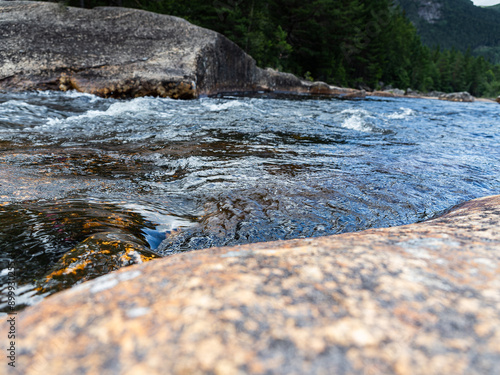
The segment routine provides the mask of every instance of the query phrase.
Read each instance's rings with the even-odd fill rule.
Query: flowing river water
[[[325,235],[412,223],[427,219],[457,204],[477,197],[500,193],[500,118],[498,105],[486,103],[454,103],[425,99],[377,98],[355,101],[324,99],[245,97],[206,98],[189,101],[154,98],[123,100],[104,99],[75,92],[0,93],[0,312],[7,309],[8,282],[15,277],[17,309],[35,303],[47,295],[80,282],[84,279],[113,270],[101,257],[102,267],[83,265],[80,273],[54,288],[43,284],[69,249],[109,253],[110,248],[135,249],[146,257],[217,246]],[[15,276],[8,272],[15,263]]]

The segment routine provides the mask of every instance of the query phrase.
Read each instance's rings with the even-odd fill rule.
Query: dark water
[[[122,234],[163,255],[214,246],[323,235],[410,223],[424,220],[454,205],[473,198],[500,193],[500,106],[486,103],[451,103],[439,101],[407,99],[371,99],[358,101],[245,98],[203,99],[191,101],[145,98],[123,101],[103,99],[84,94],[44,92],[0,95],[0,271],[2,290],[0,309],[5,309],[9,261],[16,261],[18,304],[32,304],[44,296],[35,289],[36,284],[66,252],[96,233]]]

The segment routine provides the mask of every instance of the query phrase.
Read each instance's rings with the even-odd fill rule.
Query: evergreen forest
[[[482,56],[474,56],[470,50],[462,51],[456,48],[446,49],[424,45],[416,28],[409,20],[399,6],[391,0],[313,0],[309,1],[289,0],[114,0],[66,0],[66,5],[88,7],[114,5],[135,8],[182,17],[195,24],[221,33],[236,43],[255,59],[258,65],[292,73],[307,79],[324,81],[338,86],[378,89],[389,86],[405,90],[409,88],[423,92],[437,91],[448,92],[467,91],[478,97],[497,97],[500,93],[500,65],[493,64]]]
[[[431,48],[439,46],[446,49],[455,48],[463,52],[470,48],[473,55],[482,56],[494,63],[500,63],[500,15],[498,6],[486,7],[475,6],[471,0],[395,0],[395,3],[399,4],[407,16],[416,27],[423,43]]]
[[[484,7],[498,12],[500,12],[500,4],[496,4],[498,5],[488,6],[490,7]]]

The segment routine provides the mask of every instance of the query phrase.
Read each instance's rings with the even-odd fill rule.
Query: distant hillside
[[[439,46],[447,49],[452,47],[465,52],[469,47],[474,54],[483,56],[496,63],[500,63],[500,5],[489,7],[477,7],[469,0],[396,0],[395,3],[400,5],[408,17],[416,27],[424,43],[430,47]]]
[[[496,5],[491,6],[487,7],[483,7],[486,9],[493,10],[499,12],[500,12],[500,4],[498,4]]]

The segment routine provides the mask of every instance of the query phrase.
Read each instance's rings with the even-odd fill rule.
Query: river
[[[205,98],[189,101],[155,98],[123,100],[104,99],[76,92],[26,92],[22,93],[0,93],[0,279],[1,286],[0,310],[6,311],[10,263],[16,265],[16,292],[18,309],[37,302],[54,291],[40,288],[40,283],[65,253],[96,234],[107,236],[100,244],[106,244],[111,237],[146,248],[164,256],[179,252],[217,246],[325,235],[412,223],[428,219],[457,204],[478,197],[500,193],[500,106],[488,103],[453,103],[428,99],[381,98],[347,101],[333,99],[244,97]],[[77,277],[65,288],[82,281]]]

